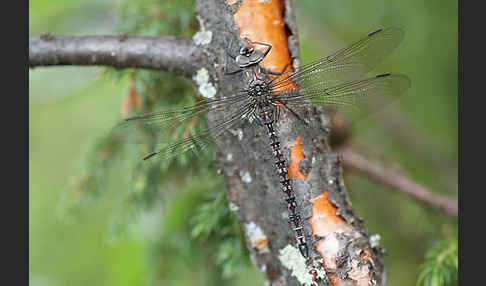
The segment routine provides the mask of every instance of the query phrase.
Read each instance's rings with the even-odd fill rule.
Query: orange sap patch
[[[302,136],[300,136],[295,140],[294,141],[294,145],[290,147],[290,163],[288,169],[288,171],[289,177],[295,179],[295,178],[300,179],[306,179],[306,177],[299,169],[299,165],[301,161],[305,158],[302,148],[301,142]]]

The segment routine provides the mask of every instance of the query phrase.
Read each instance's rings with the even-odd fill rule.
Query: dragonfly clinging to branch
[[[144,160],[157,156],[166,159],[191,151],[197,153],[202,151],[220,136],[248,119],[256,126],[264,127],[268,135],[281,185],[298,247],[315,279],[316,273],[310,257],[307,242],[307,235],[304,230],[302,220],[292,187],[275,125],[280,118],[281,108],[286,109],[298,116],[293,110],[292,106],[315,105],[324,107],[335,106],[343,108],[350,107],[359,109],[364,106],[372,107],[368,111],[376,110],[405,92],[410,86],[410,80],[406,75],[388,73],[365,77],[366,73],[373,69],[378,63],[396,48],[401,41],[404,33],[401,29],[390,27],[372,32],[362,39],[328,56],[304,65],[292,72],[277,72],[264,70],[259,64],[270,51],[272,45],[258,42],[249,42],[265,46],[265,51],[257,50],[248,45],[241,48],[238,56],[233,56],[228,48],[227,53],[238,64],[238,70],[226,73],[231,74],[244,71],[248,81],[247,87],[228,98],[200,102],[192,106],[181,109],[165,110],[128,118],[118,125],[117,130],[133,132],[152,128],[160,142],[158,149],[146,156]],[[196,118],[204,116],[209,112],[220,112],[226,114],[206,128],[196,128],[182,132],[182,138],[170,143],[171,134]],[[366,105],[363,101],[372,103]]]
[[[295,72],[285,73],[285,76],[274,78],[266,77],[269,73],[258,65],[265,53],[255,60],[252,65],[248,65],[246,70],[249,80],[248,88],[235,92],[233,97],[201,101],[191,106],[179,109],[168,109],[135,116],[124,120],[114,128],[116,135],[129,136],[144,129],[154,133],[159,141],[155,151],[147,155],[145,159],[157,155],[164,160],[190,151],[199,152],[207,147],[226,131],[235,127],[247,118],[257,119],[258,105],[285,106],[307,105],[312,104],[325,107],[331,106],[359,108],[367,105],[361,104],[372,98],[380,98],[380,102],[387,103],[402,94],[411,85],[408,76],[396,74],[383,74],[362,79],[364,75],[372,69],[400,43],[403,37],[403,30],[394,27],[376,30],[362,39],[328,56],[301,66]],[[226,112],[225,116],[206,128],[194,128],[190,130],[177,130],[196,118],[205,116],[209,112]],[[178,131],[184,136],[171,143],[171,134]],[[299,89],[288,89],[297,84]],[[227,110],[236,110],[228,115]]]

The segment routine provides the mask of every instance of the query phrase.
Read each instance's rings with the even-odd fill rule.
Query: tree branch
[[[405,193],[413,198],[442,211],[450,216],[457,217],[458,211],[457,201],[441,196],[408,178],[393,171],[385,169],[368,161],[360,155],[347,148],[338,150],[342,157],[344,167],[349,167],[363,174],[380,183],[381,183]]]
[[[164,70],[189,77],[193,75],[197,69],[205,63],[205,56],[200,48],[194,44],[192,40],[169,37],[129,36],[125,35],[115,36],[55,36],[46,34],[39,37],[33,37],[29,39],[29,67],[61,65],[99,65],[112,66],[116,68],[140,68]]]
[[[261,63],[264,68],[271,70],[280,70],[287,64],[294,68],[298,65],[298,39],[291,0],[251,1],[197,0],[196,4],[201,30],[213,35],[201,49],[188,40],[132,36],[89,36],[85,37],[45,36],[29,39],[29,66],[68,65],[108,65],[120,68],[129,67],[160,69],[189,76],[202,67],[207,69],[212,78],[204,83],[217,90],[216,98],[231,97],[236,91],[245,89],[245,82],[243,73],[230,76],[224,73],[228,57],[224,52],[230,41],[237,43],[246,37],[253,40],[272,44],[273,50]],[[297,113],[305,115],[309,120],[307,125],[293,116],[283,116],[276,124],[284,157],[291,165],[296,166],[298,176],[291,175],[296,200],[302,215],[305,233],[309,236],[310,256],[320,269],[321,280],[318,285],[387,285],[382,252],[380,245],[371,245],[369,233],[354,212],[342,179],[342,169],[337,155],[330,150],[325,116],[320,109],[303,106],[294,108]],[[226,182],[229,200],[238,216],[244,229],[253,264],[266,274],[267,284],[277,285],[315,285],[305,267],[305,262],[295,245],[296,239],[287,219],[282,218],[288,215],[287,204],[283,199],[280,180],[273,165],[271,149],[265,130],[251,125],[244,119],[233,128],[241,135],[236,136],[231,132],[223,132],[214,138],[218,147],[214,160]],[[215,110],[208,113],[208,126],[213,127],[225,117],[238,111],[237,105],[228,106],[228,110]]]
[[[387,285],[382,246],[370,244],[370,236],[361,220],[355,215],[343,182],[341,165],[336,154],[329,147],[328,119],[322,110],[304,105],[293,108],[296,114],[304,116],[308,121],[300,120],[285,110],[275,125],[283,155],[290,166],[288,173],[303,222],[303,231],[308,235],[309,255],[321,278],[317,285]],[[258,128],[243,119],[238,125],[230,127],[236,132],[223,132],[214,138],[218,147],[215,156],[215,162],[225,180],[230,204],[237,214],[243,228],[252,263],[266,274],[267,284],[287,286],[302,285],[316,285],[308,271],[305,261],[296,246],[297,241],[288,219],[288,205],[283,194],[279,175],[275,169],[268,134],[264,128]],[[218,91],[215,98],[226,98],[247,87],[249,79],[244,74],[226,75],[223,68],[229,62],[224,50],[230,47],[234,52],[245,43],[244,39],[271,44],[273,48],[261,63],[262,68],[277,72],[287,65],[289,70],[295,69],[299,62],[297,32],[291,0],[271,0],[267,1],[251,0],[240,1],[208,0],[196,0],[196,6],[201,29],[214,35],[209,44],[204,46],[210,64],[206,67],[217,85]],[[240,109],[238,106],[229,106],[227,110],[210,112],[208,116],[208,125],[212,127]]]
[[[381,124],[386,132],[395,138],[410,150],[416,154],[417,154],[424,160],[434,165],[437,176],[453,191],[457,192],[457,176],[452,175],[457,173],[457,163],[456,163],[450,159],[444,158],[441,151],[431,138],[429,133],[424,130],[424,128],[419,125],[414,123],[411,118],[404,114],[403,110],[394,105],[392,105],[379,115],[382,120],[377,120],[377,122]],[[416,139],[420,137],[420,141]]]

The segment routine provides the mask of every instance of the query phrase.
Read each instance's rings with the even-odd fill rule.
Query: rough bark
[[[316,108],[302,109],[294,110],[309,122],[305,124],[290,114],[284,114],[278,124],[278,131],[286,159],[290,162],[290,148],[297,145],[302,148],[304,159],[297,163],[306,179],[294,179],[293,183],[298,203],[305,219],[305,228],[308,235],[315,234],[310,240],[312,256],[317,260],[322,258],[328,275],[318,285],[385,285],[385,275],[381,248],[376,244],[371,245],[369,235],[359,219],[354,215],[342,178],[342,171],[338,155],[330,150],[328,139],[329,131],[329,120],[321,110]],[[243,120],[241,125],[235,128],[237,132],[228,132],[217,139],[218,150],[215,159],[227,184],[228,196],[232,209],[236,211],[245,230],[252,261],[257,268],[266,273],[268,285],[310,285],[312,282],[302,274],[305,269],[299,253],[286,251],[296,243],[287,218],[287,212],[274,165],[269,142],[264,129]],[[222,33],[227,37],[214,37],[209,45],[203,46],[210,61],[213,65],[207,68],[217,84],[219,97],[229,97],[236,91],[246,87],[242,75],[225,75],[223,68],[226,62],[225,48],[230,41],[235,43],[239,42],[239,29],[235,24],[232,14],[237,10],[240,2],[229,5],[222,0],[197,1],[197,9],[203,29],[215,33],[225,27],[228,33]],[[285,1],[284,20],[288,31],[290,51],[293,65],[298,65],[297,43],[295,25],[290,1]],[[331,218],[332,224],[320,218],[313,211],[321,198],[330,204],[321,216]],[[222,112],[209,115],[210,124],[225,116]]]
[[[180,39],[172,37],[158,37],[123,35],[115,36],[55,36],[46,34],[39,37],[33,37],[29,39],[29,67],[60,65],[84,65],[91,66],[96,65],[111,66],[117,68],[141,68],[165,70],[190,77],[201,66],[207,61],[201,50],[192,40]]]

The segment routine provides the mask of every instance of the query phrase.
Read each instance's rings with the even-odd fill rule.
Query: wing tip
[[[391,73],[384,73],[386,74],[382,74],[376,75],[376,78],[384,77],[391,76]]]
[[[143,161],[145,161],[149,159],[159,153],[160,152],[153,152],[143,158]]]
[[[405,33],[404,29],[394,26],[390,26],[388,27],[382,28],[378,28],[378,29],[367,34],[369,35],[366,36],[370,37],[376,35],[376,34],[385,32],[392,33],[400,36],[398,37],[402,39]]]
[[[368,32],[368,37],[370,37],[384,30],[382,29],[384,28],[380,28],[376,30],[369,33]]]
[[[401,74],[383,73],[385,74],[381,74],[374,76],[377,78],[387,77],[391,76],[401,80],[404,80],[402,81],[406,84],[403,85],[404,89],[405,90],[411,87],[411,80],[407,75]]]

